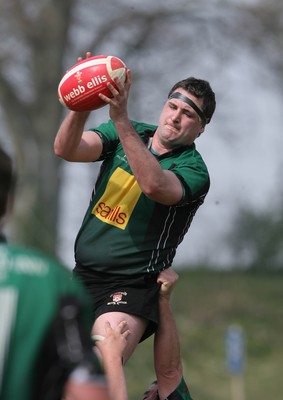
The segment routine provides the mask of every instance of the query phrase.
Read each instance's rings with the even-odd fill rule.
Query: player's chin
[[[172,141],[177,140],[175,139],[179,136],[179,132],[175,127],[168,125],[166,125],[166,127],[164,131],[164,135],[166,136],[167,140]]]
[[[162,145],[166,148],[171,150],[176,148],[179,147],[178,140],[176,140],[176,136],[174,135],[164,135],[161,141]]]
[[[157,400],[159,399],[158,392],[158,386],[156,381],[154,382],[153,382],[143,395],[142,400]]]

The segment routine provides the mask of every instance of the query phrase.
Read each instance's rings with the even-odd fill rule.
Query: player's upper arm
[[[102,152],[103,144],[101,138],[97,132],[91,131],[84,131],[80,137],[75,136],[57,135],[54,145],[54,151],[57,156],[67,161],[74,162],[92,162],[98,160]]]
[[[162,171],[164,175],[164,179],[159,179],[158,182],[155,182],[155,185],[152,185],[152,191],[150,186],[148,186],[147,190],[143,190],[147,197],[148,197],[152,200],[165,205],[175,205],[179,203],[183,198],[184,190],[181,182],[174,172],[167,170]]]
[[[209,175],[206,169],[197,168],[193,166],[175,170],[164,170],[164,174],[165,180],[159,179],[159,186],[157,191],[148,196],[153,200],[165,205],[183,205],[198,199],[202,196],[205,196],[209,190],[210,184],[210,180]]]
[[[77,148],[73,153],[69,161],[85,162],[90,162],[98,160],[102,152],[103,146],[100,136],[96,132],[92,131],[84,131],[82,135],[81,140]]]

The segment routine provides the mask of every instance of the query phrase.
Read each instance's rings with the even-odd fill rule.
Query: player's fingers
[[[161,285],[160,289],[161,293],[167,294],[167,293],[169,294],[171,290],[172,284],[171,284],[168,282],[163,282]]]
[[[129,88],[131,85],[132,81],[132,77],[131,70],[127,68],[126,71],[126,75],[125,88],[128,89],[129,89]]]
[[[124,332],[122,333],[124,334],[122,334],[125,339],[127,339],[130,334],[131,333],[129,329],[128,329]]]
[[[105,321],[104,326],[104,328],[106,335],[112,331],[113,330],[109,321]]]
[[[157,283],[161,284],[160,285],[164,284],[165,286],[169,284],[170,283],[166,277],[161,276],[157,278]]]
[[[88,58],[92,57],[92,53],[90,52],[86,52],[86,58]],[[79,56],[77,59],[77,62],[79,62],[83,60],[83,57]]]
[[[110,98],[106,96],[101,93],[99,93],[98,96],[106,103],[110,103],[111,101],[111,99]]]
[[[127,322],[124,320],[122,320],[122,322],[121,320],[117,326],[118,332],[121,333],[124,331],[127,325]]]
[[[179,278],[179,276],[171,267],[160,272],[157,278],[157,281],[158,283],[169,282],[174,284]]]
[[[123,85],[122,87],[120,80],[117,78],[115,78],[114,81],[117,87],[117,90],[109,81],[107,85],[107,86],[110,91],[111,92],[113,96],[115,96],[119,95],[122,89],[123,89]]]

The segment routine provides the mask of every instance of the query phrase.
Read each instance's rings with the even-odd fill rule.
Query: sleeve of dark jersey
[[[89,374],[92,378],[92,383],[96,379],[100,384],[104,377],[103,371],[100,363],[93,351],[90,332],[87,332],[83,316],[82,307],[77,297],[69,295],[61,298],[58,306],[58,310],[46,335],[44,336],[36,364],[34,388],[32,400],[61,400],[64,386],[67,381],[69,376],[78,366],[82,366],[87,369]]]

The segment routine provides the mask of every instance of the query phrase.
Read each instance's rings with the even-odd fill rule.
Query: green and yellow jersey
[[[183,187],[183,198],[181,202],[173,206],[167,206],[153,201],[143,194],[132,172],[112,120],[93,130],[99,134],[103,143],[102,165],[89,206],[75,242],[75,259],[79,265],[92,269],[97,272],[103,272],[111,274],[128,275],[158,272],[171,265],[177,249],[188,229],[198,208],[203,202],[209,189],[210,182],[207,168],[200,154],[196,149],[195,144],[178,148],[161,155],[155,155],[162,168],[173,171],[180,180]],[[133,121],[131,122],[146,146],[150,147],[151,138],[157,126]]]

